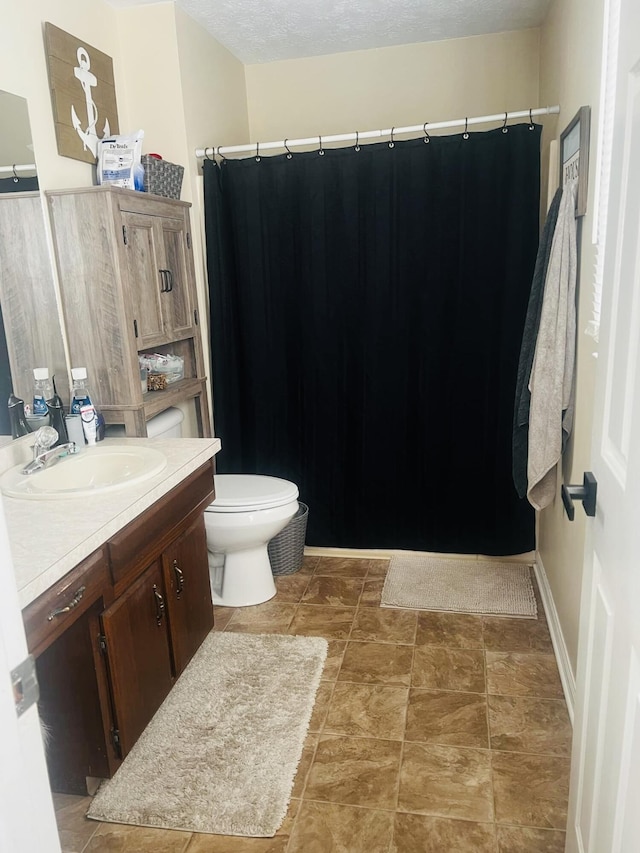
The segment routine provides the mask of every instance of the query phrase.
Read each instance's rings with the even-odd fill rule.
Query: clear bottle
[[[47,368],[37,368],[33,369],[34,381],[33,406],[32,413],[34,417],[46,417],[48,414],[48,408],[47,401],[53,397],[53,389]]]
[[[80,409],[84,406],[91,404],[87,382],[87,371],[85,367],[71,368],[72,382],[72,387],[70,411],[73,414],[80,414]]]
[[[86,442],[91,445],[105,438],[105,424],[104,417],[91,397],[87,382],[87,371],[85,367],[71,369],[72,383],[70,414],[80,414],[82,418],[82,424]]]

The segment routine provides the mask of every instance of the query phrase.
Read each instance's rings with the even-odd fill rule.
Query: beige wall
[[[582,105],[591,105],[591,147],[588,210],[582,221],[580,264],[578,321],[576,411],[574,432],[563,461],[564,483],[581,483],[584,470],[590,469],[593,396],[596,362],[593,353],[598,349],[595,341],[584,333],[590,318],[592,286],[595,255],[591,239],[593,225],[596,152],[603,10],[603,0],[554,0],[541,33],[540,96],[542,101],[561,104],[561,113],[557,119],[547,120],[546,140],[558,135]],[[580,615],[579,611],[586,525],[586,517],[581,508],[577,508],[573,524],[566,519],[559,494],[554,505],[542,512],[539,521],[539,550],[553,595],[570,659],[575,673]]]
[[[206,327],[208,313],[201,233],[202,213],[200,168],[193,155],[196,147],[247,137],[248,129],[244,66],[170,1],[133,8],[115,9],[103,0],[31,0],[19,4],[12,0],[0,0],[0,88],[27,99],[41,189],[89,186],[94,181],[93,166],[57,155],[42,28],[45,20],[81,38],[113,58],[120,129],[122,133],[145,129],[143,152],[158,152],[168,160],[185,165],[182,198],[193,203],[193,233],[200,315]],[[193,407],[185,407],[188,434],[194,430]]]
[[[387,48],[246,66],[251,141],[264,141],[417,124],[423,122],[489,114],[538,106],[539,30],[525,31]]]

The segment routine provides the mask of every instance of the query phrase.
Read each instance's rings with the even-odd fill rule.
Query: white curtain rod
[[[19,165],[17,164],[5,166],[0,166],[0,173],[12,173],[22,171],[35,171],[36,167],[35,163],[33,164],[25,164]]]
[[[515,119],[526,118],[530,119],[534,116],[556,114],[561,111],[558,105],[542,108],[530,109],[484,116],[421,124],[410,126],[360,132],[356,132],[278,141],[253,143],[240,145],[211,147],[196,149],[195,154],[197,158],[248,152],[259,154],[267,150],[316,145],[322,146],[328,143],[353,141],[357,143],[362,140],[376,138],[396,136],[403,134],[414,134],[420,132],[430,132],[437,129],[459,127],[466,127],[477,124],[493,122],[504,122]]]

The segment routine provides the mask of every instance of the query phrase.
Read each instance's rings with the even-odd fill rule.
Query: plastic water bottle
[[[53,396],[53,389],[47,368],[36,368],[33,370],[34,378],[33,411],[33,415],[37,417],[46,417],[49,411],[47,403]]]

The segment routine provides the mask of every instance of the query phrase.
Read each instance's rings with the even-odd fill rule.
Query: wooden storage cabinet
[[[209,461],[137,518],[23,611],[29,649],[35,657],[41,693],[40,713],[52,732],[47,754],[51,786],[55,792],[86,794],[88,777],[110,778],[132,747],[213,625],[213,616],[203,511],[214,498],[213,463]]]
[[[61,291],[61,298],[72,366],[86,366],[93,391],[108,423],[124,423],[128,435],[146,435],[146,420],[166,408],[189,399],[194,399],[200,436],[207,437],[211,432],[190,231],[189,204],[129,190],[102,186],[47,192]],[[150,351],[173,352],[185,359],[185,379],[169,384],[166,390],[143,394],[139,379],[138,352]]]

